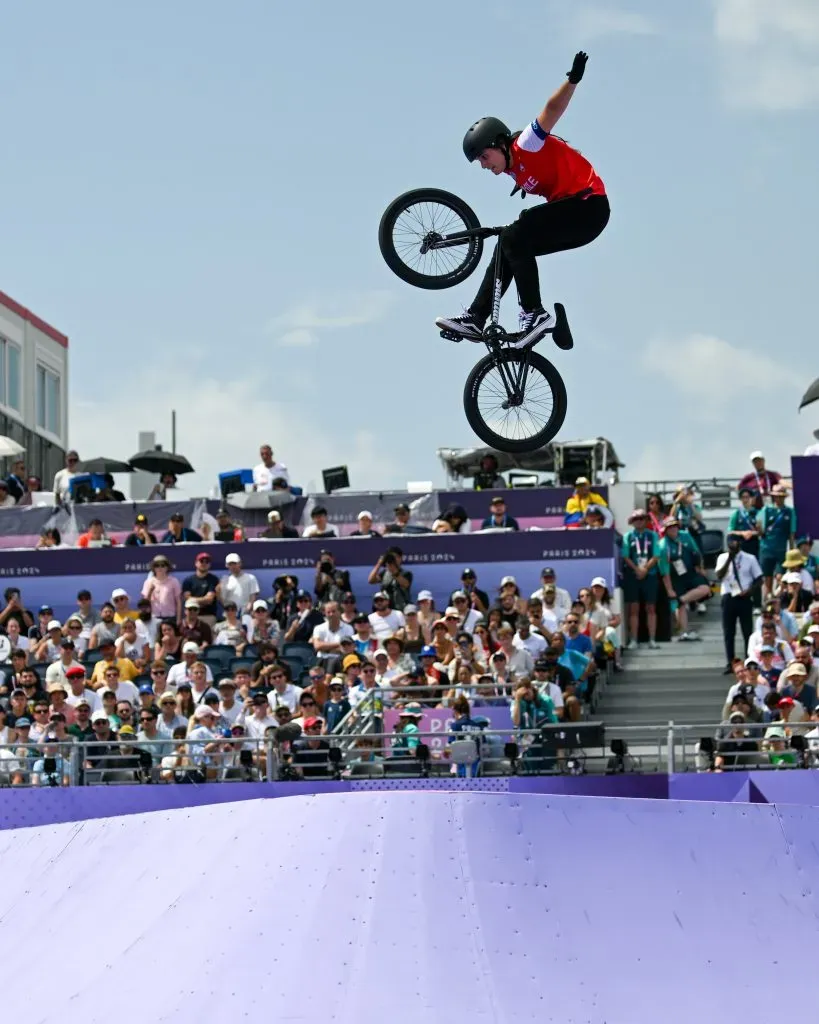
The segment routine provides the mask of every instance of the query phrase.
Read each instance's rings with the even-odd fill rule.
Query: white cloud
[[[613,35],[653,35],[658,32],[654,23],[644,15],[636,12],[613,8],[589,5],[579,7],[572,13],[572,33],[581,40]]]
[[[655,339],[647,346],[643,369],[664,381],[669,428],[678,420],[682,429],[661,429],[628,464],[628,480],[692,480],[715,476],[730,475],[748,464],[749,452],[758,448],[764,451],[770,466],[786,475],[790,472],[790,454],[802,451],[809,441],[810,423],[798,414],[797,405],[806,385],[804,377],[775,359],[732,344],[717,337],[695,334],[679,340]]]
[[[293,482],[321,490],[321,469],[338,465],[348,465],[352,485],[357,489],[381,489],[397,476],[394,461],[375,433],[365,429],[324,430],[303,410],[308,407],[297,386],[280,379],[272,391],[269,380],[244,373],[232,380],[224,371],[225,367],[217,357],[213,364],[187,361],[163,366],[161,382],[154,373],[131,373],[128,392],[140,396],[138,402],[123,404],[119,386],[100,387],[98,398],[72,403],[71,444],[88,457],[103,455],[126,459],[136,451],[138,431],[156,431],[157,441],[170,450],[170,409],[177,410],[177,450],[188,457],[196,472],[179,478],[180,488],[186,496],[207,496],[218,484],[218,473],[257,464],[259,444],[271,443],[278,458],[288,464]],[[293,394],[290,403],[276,396]],[[127,494],[127,476],[118,480],[125,485]]]
[[[714,32],[719,48],[720,75],[725,99],[731,106],[769,111],[796,110],[819,104],[819,3],[815,0],[714,0]]]
[[[278,344],[284,347],[306,347],[315,344],[317,339],[315,333],[309,330],[302,328],[297,328],[286,332],[279,337]]]
[[[701,419],[721,420],[724,416],[727,404],[744,396],[759,393],[774,394],[778,388],[792,389],[795,397],[804,382],[802,377],[783,363],[747,349],[740,348],[720,338],[701,334],[693,334],[681,340],[655,339],[648,344],[644,366],[664,379],[685,397],[697,401],[697,416]]]
[[[276,335],[280,344],[293,347],[311,345],[317,340],[316,332],[361,326],[376,322],[384,316],[393,300],[393,294],[380,289],[360,293],[335,296],[325,296],[319,299],[302,302],[271,319],[267,325],[268,333]]]

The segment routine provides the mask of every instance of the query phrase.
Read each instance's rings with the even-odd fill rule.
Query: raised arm
[[[571,68],[567,75],[567,81],[562,84],[550,98],[537,118],[538,124],[545,133],[550,133],[565,112],[575,91],[576,85],[582,80],[588,56],[585,52],[581,51],[576,54]]]

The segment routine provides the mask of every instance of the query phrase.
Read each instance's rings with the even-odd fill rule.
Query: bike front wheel
[[[379,246],[386,263],[397,276],[411,285],[430,290],[449,288],[466,279],[480,263],[484,242],[479,238],[467,238],[442,248],[429,248],[429,243],[444,236],[481,228],[475,212],[458,197],[443,190],[428,188],[409,191],[392,202],[382,216],[378,232]]]
[[[567,408],[567,396],[564,382],[556,368],[539,353],[529,350],[502,349],[497,353],[488,355],[478,362],[469,375],[464,389],[464,409],[470,427],[481,440],[494,449],[514,454],[532,451],[546,444],[556,436],[564,421]]]

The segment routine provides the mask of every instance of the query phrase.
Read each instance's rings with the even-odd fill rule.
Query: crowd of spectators
[[[375,591],[356,596],[349,590],[349,576],[329,550],[321,552],[309,590],[293,574],[277,577],[271,594],[262,594],[256,576],[244,570],[239,554],[229,552],[221,572],[213,572],[211,553],[199,552],[193,573],[181,582],[171,575],[168,559],[157,555],[138,593],[117,588],[102,600],[88,590],[78,592],[76,609],[61,622],[49,606],[30,611],[18,586],[7,587],[0,612],[0,771],[4,784],[69,784],[72,744],[83,740],[82,763],[73,769],[86,778],[112,772],[165,781],[222,777],[228,772],[265,771],[265,739],[287,735],[287,761],[294,774],[311,774],[319,755],[327,761],[327,735],[346,728],[359,717],[397,708],[401,723],[395,743],[413,750],[412,734],[425,708],[450,708],[463,731],[485,707],[509,707],[513,725],[527,730],[548,723],[581,721],[593,698],[599,673],[618,658],[618,616],[609,581],[597,577],[573,596],[560,586],[554,568],[544,567],[537,591],[524,595],[513,576],[483,582],[470,567],[455,575],[446,607],[437,608],[431,592],[416,588],[400,547],[392,546],[376,561],[368,581]],[[357,746],[359,756],[377,757],[378,751],[363,740]]]

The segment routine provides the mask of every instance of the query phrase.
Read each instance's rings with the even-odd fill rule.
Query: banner
[[[791,460],[791,467],[793,490],[793,502],[797,515],[797,532],[799,536],[807,535],[815,540],[819,539],[819,456],[793,456]]]
[[[430,732],[436,735],[423,738],[422,742],[426,743],[432,753],[440,755],[449,742],[450,728],[455,719],[451,710],[446,708],[425,708],[422,719],[416,720],[420,733]],[[473,717],[486,717],[490,723],[484,732],[488,739],[491,734],[501,734],[498,738],[501,745],[511,738],[513,729],[510,706],[479,707],[473,709]],[[384,733],[394,733],[400,720],[400,711],[395,709],[387,709],[383,713]]]
[[[598,575],[614,585],[616,568],[614,531],[610,530],[557,530],[493,534],[431,534],[385,538],[347,538],[331,540],[261,540],[236,543],[161,545],[137,548],[119,546],[97,549],[7,550],[0,552],[0,588],[12,582],[21,587],[24,602],[29,608],[50,603],[60,618],[74,609],[77,589],[90,588],[96,605],[109,598],[113,588],[124,587],[135,601],[149,572],[150,560],[160,553],[168,557],[179,580],[193,571],[196,554],[204,549],[211,554],[214,574],[225,575],[225,555],[234,552],[240,554],[245,569],[257,577],[263,598],[272,596],[274,578],[285,573],[297,576],[300,586],[312,592],[321,551],[326,548],[334,554],[337,566],[349,571],[352,589],[362,610],[369,612],[376,585],[368,583],[368,576],[387,547],[395,543],[404,551],[404,564],[413,574],[412,595],[429,588],[439,609],[445,608],[451,591],[459,587],[461,571],[468,566],[477,573],[477,584],[495,599],[502,576],[513,575],[522,593],[527,596],[539,587],[541,570],[546,564],[555,567],[559,585],[574,594]]]

